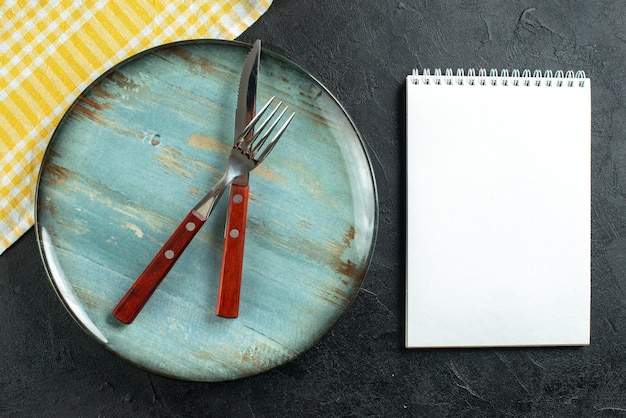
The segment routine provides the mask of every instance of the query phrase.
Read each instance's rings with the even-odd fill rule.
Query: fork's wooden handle
[[[232,184],[228,211],[226,225],[224,245],[216,312],[218,316],[229,318],[236,318],[239,312],[240,292],[242,275],[247,213],[249,190],[247,185]]]
[[[170,270],[206,220],[192,210],[185,218],[177,228],[120,301],[113,311],[113,314],[117,319],[126,324],[130,324],[138,314],[161,282]]]

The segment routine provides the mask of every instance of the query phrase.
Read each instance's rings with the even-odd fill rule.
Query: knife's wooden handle
[[[206,220],[192,210],[181,223],[159,251],[120,301],[113,311],[113,315],[123,323],[130,324],[138,314],[161,282],[170,270]]]
[[[240,292],[242,275],[247,213],[249,189],[247,185],[232,184],[226,224],[224,245],[216,312],[218,316],[229,318],[236,318],[239,312]]]

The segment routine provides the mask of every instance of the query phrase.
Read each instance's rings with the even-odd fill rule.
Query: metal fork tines
[[[231,151],[226,170],[223,176],[213,188],[193,209],[196,213],[206,219],[211,213],[220,197],[236,177],[247,174],[259,165],[270,153],[296,114],[292,112],[278,129],[272,138],[268,141],[271,135],[286,114],[288,107],[284,107],[281,113],[276,116],[282,105],[282,101],[275,106],[258,127],[256,125],[267,110],[276,97],[272,97],[263,107],[238,136],[238,140]],[[249,133],[254,129],[255,133],[248,139]]]

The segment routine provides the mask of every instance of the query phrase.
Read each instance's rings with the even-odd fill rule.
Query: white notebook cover
[[[496,346],[585,345],[590,343],[591,163],[591,115],[590,80],[579,73],[573,78],[534,76],[521,77],[436,75],[430,76],[415,73],[407,77],[407,252],[406,347],[473,347]]]

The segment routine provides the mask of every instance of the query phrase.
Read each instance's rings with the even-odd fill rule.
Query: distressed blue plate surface
[[[250,46],[234,42],[205,40],[165,45],[145,52],[117,66],[93,83],[68,110],[53,136],[43,164],[38,185],[36,229],[43,259],[53,286],[70,313],[89,334],[115,354],[151,372],[186,380],[223,381],[255,374],[285,363],[309,348],[329,330],[354,300],[365,276],[373,250],[377,224],[377,198],[372,170],[361,138],[347,114],[323,86],[294,63],[266,51],[262,52],[259,85],[259,107],[274,94],[298,114],[266,162],[252,173],[240,313],[235,320],[215,316],[227,199],[222,201],[131,326],[113,319],[112,309],[186,214],[221,176],[232,144],[237,91],[241,68]]]

